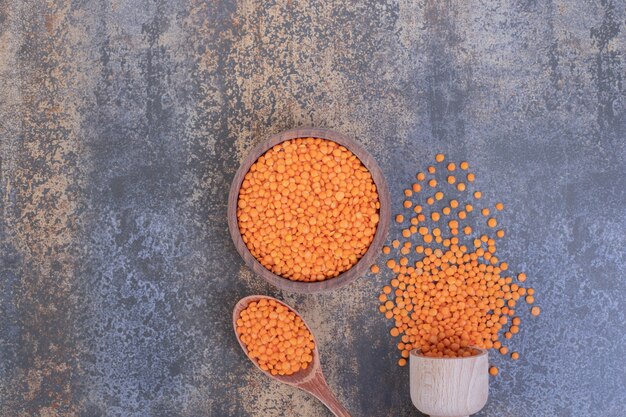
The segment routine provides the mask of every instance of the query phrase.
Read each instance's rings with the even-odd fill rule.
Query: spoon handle
[[[316,372],[315,376],[308,381],[301,384],[300,388],[310,393],[320,400],[336,417],[352,417],[350,413],[338,400],[328,386],[321,372]]]

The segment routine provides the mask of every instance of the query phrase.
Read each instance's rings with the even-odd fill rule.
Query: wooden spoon
[[[255,360],[251,359],[254,364],[264,373],[270,377],[276,380],[298,388],[313,395],[323,403],[331,411],[338,417],[351,417],[351,414],[340,403],[329,388],[323,375],[319,358],[318,346],[316,341],[315,346],[312,353],[313,359],[311,364],[306,368],[288,376],[273,375],[269,372],[265,371],[260,368]],[[301,318],[309,331],[313,334],[311,330],[302,317],[293,309],[284,303],[272,297],[259,295],[253,295],[241,299],[236,305],[233,311],[233,326],[238,341],[244,352],[248,355],[247,349],[245,345],[241,340],[236,330],[237,328],[236,322],[239,318],[241,311],[245,309],[249,303],[258,301],[262,299],[273,300],[285,307]]]

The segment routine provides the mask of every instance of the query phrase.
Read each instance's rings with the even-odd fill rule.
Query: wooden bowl
[[[333,290],[347,285],[363,274],[366,269],[372,264],[379,253],[385,240],[390,220],[391,209],[389,191],[381,169],[371,155],[356,141],[333,130],[321,128],[296,128],[274,135],[251,151],[240,166],[231,185],[228,202],[228,225],[231,236],[239,253],[250,268],[270,283],[283,290],[300,293],[312,293]],[[348,270],[335,277],[323,281],[311,282],[294,281],[275,274],[263,266],[250,252],[243,240],[238,226],[237,211],[238,197],[243,180],[250,168],[259,157],[277,144],[293,139],[306,137],[321,138],[335,142],[345,147],[357,156],[370,173],[377,188],[380,205],[379,214],[379,222],[373,239],[366,253]]]
[[[433,417],[464,417],[476,413],[482,409],[487,402],[489,378],[488,371],[488,351],[483,349],[475,348],[476,354],[468,357],[450,358],[436,358],[423,356],[419,350],[415,349],[410,352],[410,394],[413,403],[418,410]]]

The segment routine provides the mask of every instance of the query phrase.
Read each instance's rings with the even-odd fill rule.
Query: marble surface
[[[395,211],[401,210],[401,191],[438,151],[471,163],[486,198],[507,204],[502,219],[508,234],[499,250],[513,271],[526,271],[544,312],[535,320],[524,309],[522,330],[510,345],[522,355],[517,363],[492,354],[502,373],[491,382],[491,398],[479,416],[626,416],[626,26],[626,3],[616,0],[470,1],[398,0],[344,2],[196,0],[0,1],[0,416],[329,416],[321,404],[306,394],[268,380],[247,361],[232,334],[230,314],[236,300],[251,293],[272,294],[297,307],[316,333],[328,382],[355,416],[419,416],[410,404],[407,369],[396,367],[397,354],[384,319],[377,312],[377,293],[389,275],[367,275],[339,292],[307,296],[282,293],[262,282],[244,266],[229,237],[226,218],[227,191],[235,171],[249,149],[269,135],[301,124],[329,127],[355,137],[377,158],[389,182]]]

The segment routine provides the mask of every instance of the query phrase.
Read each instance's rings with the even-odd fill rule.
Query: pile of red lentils
[[[236,322],[236,330],[247,350],[248,356],[258,364],[261,369],[275,375],[290,375],[307,368],[313,360],[313,351],[315,347],[313,336],[299,316],[288,308],[275,300],[262,298],[258,301],[252,302],[241,312]]]
[[[370,172],[352,152],[335,142],[318,138],[300,138],[283,142],[271,148],[253,164],[243,180],[238,199],[237,218],[243,241],[256,259],[267,269],[280,276],[297,281],[321,281],[335,277],[352,267],[365,254],[373,239],[378,225],[380,205],[377,190]]]
[[[497,257],[497,241],[505,237],[505,230],[499,226],[498,217],[504,209],[503,203],[485,204],[481,191],[475,190],[475,175],[469,171],[469,163],[446,163],[444,154],[436,154],[436,163],[416,175],[416,181],[404,191],[404,214],[396,215],[395,220],[401,227],[402,240],[396,239],[383,248],[386,266],[393,274],[390,284],[383,287],[379,297],[381,313],[395,324],[390,331],[391,335],[400,339],[397,344],[401,357],[397,364],[405,367],[410,350],[418,349],[427,357],[462,357],[472,355],[472,346],[488,349],[496,349],[503,355],[510,354],[506,342],[520,331],[521,319],[516,312],[522,302],[534,304],[534,289],[525,287],[526,276],[523,272],[511,274],[507,263]],[[530,310],[533,316],[540,315],[540,308],[534,305]],[[497,375],[498,369],[493,365],[489,371],[491,375]],[[519,352],[511,352],[510,357],[516,361],[519,357]],[[375,274],[381,270],[376,264],[370,268]],[[474,229],[484,228],[490,232],[481,234]]]

